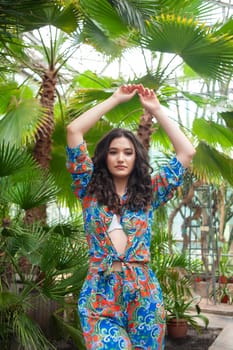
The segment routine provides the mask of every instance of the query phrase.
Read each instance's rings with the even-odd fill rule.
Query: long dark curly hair
[[[134,146],[136,156],[134,168],[129,178],[127,186],[127,200],[125,204],[125,207],[132,210],[146,210],[152,199],[151,177],[152,169],[149,163],[149,159],[147,151],[137,137],[129,130],[120,128],[115,128],[105,135],[97,144],[93,158],[94,170],[91,180],[88,187],[88,192],[95,195],[99,204],[106,205],[109,209],[114,211],[117,214],[121,214],[122,210],[122,206],[120,202],[120,199],[115,190],[112,176],[107,167],[106,161],[109,147],[113,139],[117,138],[124,137],[130,140]]]

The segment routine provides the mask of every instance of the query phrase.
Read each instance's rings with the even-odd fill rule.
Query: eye
[[[133,155],[133,151],[127,151],[126,150],[125,155],[129,156]]]
[[[110,150],[109,149],[108,154],[113,155],[114,155],[118,152],[115,150]]]

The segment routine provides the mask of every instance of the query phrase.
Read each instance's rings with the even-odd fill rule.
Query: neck
[[[118,180],[114,182],[115,186],[116,192],[120,197],[124,195],[126,191],[127,185],[127,181],[124,179],[125,180],[121,179],[123,180]]]

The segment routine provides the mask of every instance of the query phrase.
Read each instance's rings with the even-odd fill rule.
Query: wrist
[[[110,103],[114,106],[112,107],[116,106],[122,102],[117,95],[114,94],[110,96],[109,99]]]
[[[160,117],[162,118],[167,116],[167,115],[164,110],[160,107],[159,108],[153,109],[150,113],[157,118],[157,117],[160,118]]]

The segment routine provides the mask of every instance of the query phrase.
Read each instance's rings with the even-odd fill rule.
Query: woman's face
[[[112,174],[113,178],[118,179],[128,178],[132,171],[134,167],[136,156],[135,149],[133,144],[128,138],[124,137],[119,137],[112,140],[109,146],[109,148],[107,153],[107,157],[106,161],[108,170]]]

